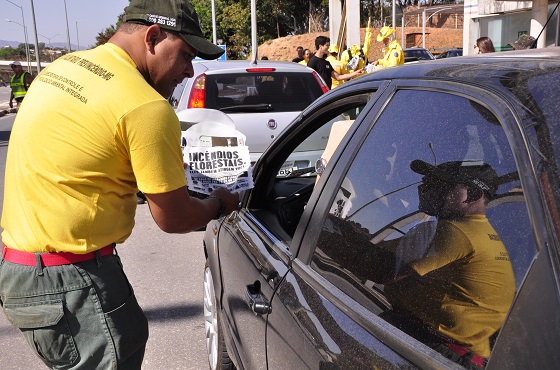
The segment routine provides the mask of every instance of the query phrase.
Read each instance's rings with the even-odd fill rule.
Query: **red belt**
[[[77,263],[87,261],[96,258],[96,252],[92,252],[84,254],[76,254],[68,252],[60,252],[56,253],[38,253],[43,267],[53,266],[57,266]],[[25,252],[8,248],[7,246],[3,244],[2,249],[3,259],[9,262],[22,265],[33,266],[37,266],[36,253]],[[114,249],[114,244],[111,244],[98,250],[101,256],[105,256],[113,253]]]
[[[474,364],[481,367],[485,367],[485,360],[482,356],[476,355],[467,349],[459,345],[451,343],[445,343],[446,346],[454,352],[458,354],[459,356],[463,357],[466,355],[471,355],[470,361]]]

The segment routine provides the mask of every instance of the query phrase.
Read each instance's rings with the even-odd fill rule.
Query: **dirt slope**
[[[270,60],[291,61],[296,55],[296,48],[300,45],[313,51],[315,51],[314,41],[317,36],[322,35],[328,36],[328,32],[321,32],[290,36],[269,41],[259,46],[259,59],[263,56],[267,56]],[[462,46],[463,29],[438,28],[426,28],[426,49],[439,48],[453,48]],[[377,42],[375,38],[379,31],[377,28],[372,30],[374,39],[367,58],[371,61],[382,57],[382,44]],[[406,27],[407,34],[414,32],[421,33],[423,29],[419,28]],[[401,38],[401,29],[397,27],[397,36],[400,43]],[[365,27],[361,31],[362,44],[365,36]],[[417,46],[422,46],[421,36],[419,39]]]

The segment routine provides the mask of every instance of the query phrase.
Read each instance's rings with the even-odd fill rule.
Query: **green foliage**
[[[328,21],[328,10],[329,0],[258,0],[256,4],[257,15],[258,43],[261,44],[269,40],[290,35],[321,31],[327,31]],[[228,59],[246,59],[251,50],[251,0],[215,0],[216,32],[217,39],[227,45]],[[361,12],[360,26],[365,27],[370,16],[372,21],[372,27],[382,25],[381,12],[384,18],[391,14],[392,0],[360,0]],[[190,0],[199,15],[201,27],[204,35],[208,40],[213,40],[212,13],[212,0]],[[412,5],[430,5],[455,4],[457,0],[396,0],[396,6],[401,10]],[[122,20],[122,13],[117,20],[116,26],[111,26],[98,33],[96,46],[105,43],[115,32]]]

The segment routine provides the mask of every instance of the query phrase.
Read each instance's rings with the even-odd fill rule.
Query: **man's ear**
[[[146,47],[149,51],[153,53],[154,51],[155,46],[157,43],[160,37],[162,32],[159,26],[157,25],[151,25],[151,26],[147,28],[144,36],[145,38],[145,43]]]

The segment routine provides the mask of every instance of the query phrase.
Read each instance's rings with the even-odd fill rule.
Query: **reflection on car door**
[[[266,362],[266,320],[271,309],[270,304],[273,294],[273,290],[287,271],[288,252],[281,256],[276,252],[270,249],[271,240],[252,231],[259,229],[251,221],[250,217],[241,217],[235,212],[226,219],[222,225],[218,241],[219,257],[222,274],[222,283],[224,294],[222,298],[222,303],[228,326],[231,330],[230,335],[233,339],[241,361],[246,369],[264,369]]]

